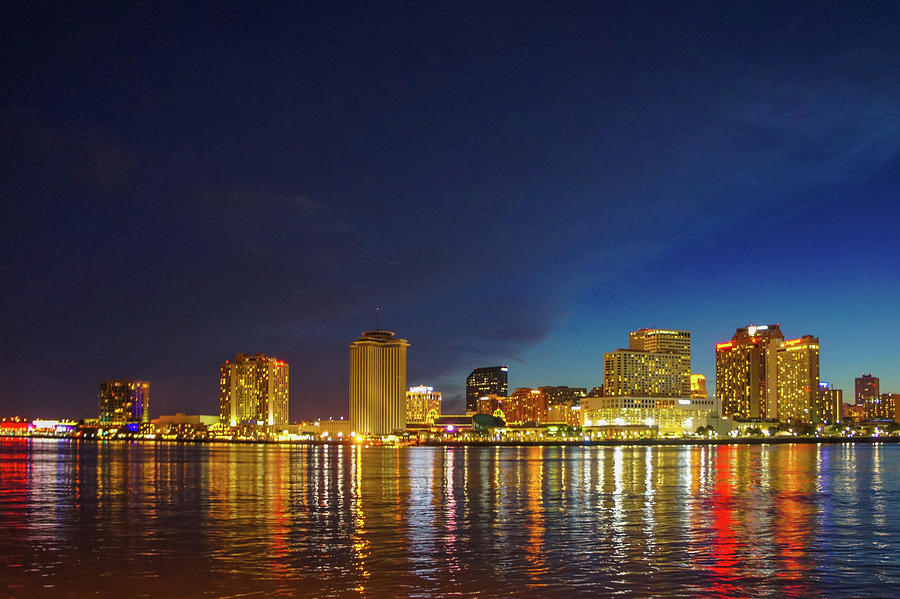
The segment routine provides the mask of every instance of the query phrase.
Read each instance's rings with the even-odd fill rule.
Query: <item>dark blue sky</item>
[[[748,323],[780,322],[788,336],[820,335],[822,376],[852,395],[852,377],[864,369],[881,376],[883,390],[900,391],[900,279],[900,76],[900,30],[895,3],[659,3],[501,4],[495,3],[328,4],[174,10],[11,3],[0,9],[3,84],[0,88],[0,186],[3,234],[0,247],[0,414],[83,417],[95,414],[98,379],[135,376],[151,380],[151,413],[217,412],[217,365],[237,352],[267,352],[290,362],[292,419],[347,414],[347,344],[374,322],[374,306],[384,306],[384,324],[410,340],[409,383],[434,384],[458,410],[465,377],[474,365],[511,363],[510,386],[565,384],[591,387],[602,382],[602,353],[627,344],[627,331],[644,326],[690,329],[694,336],[694,370],[714,379],[714,345]]]

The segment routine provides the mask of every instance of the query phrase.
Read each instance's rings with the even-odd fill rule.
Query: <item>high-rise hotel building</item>
[[[721,403],[723,415],[743,420],[758,419],[777,419],[777,351],[785,339],[778,324],[765,325],[752,325],[737,329],[731,341],[716,345],[716,397]]]
[[[466,412],[474,415],[478,410],[478,400],[489,395],[508,396],[508,365],[488,367],[476,367],[468,376],[466,380]]]
[[[99,418],[102,423],[128,424],[133,423],[149,423],[149,382],[140,380],[122,379],[113,379],[100,382],[98,395],[99,413]]]
[[[442,394],[429,386],[417,386],[410,387],[406,394],[406,423],[426,423],[441,415],[441,408]]]
[[[289,398],[289,365],[282,360],[260,353],[253,355],[238,353],[233,362],[227,361],[220,366],[220,422],[231,426],[250,425],[284,427],[289,424],[288,410]]]
[[[382,436],[402,431],[406,428],[406,352],[409,344],[405,339],[396,338],[392,331],[377,330],[363,333],[361,337],[350,344],[350,374],[349,389],[351,430],[358,434]]]
[[[620,349],[604,354],[604,377],[603,392],[605,396],[666,397],[691,397],[691,373],[690,332],[659,329],[643,329],[629,333],[629,349]]]
[[[798,339],[786,340],[776,353],[777,369],[777,418],[781,423],[818,424],[829,420],[829,409],[825,404],[825,399],[819,390],[819,339],[811,335],[806,335]]]

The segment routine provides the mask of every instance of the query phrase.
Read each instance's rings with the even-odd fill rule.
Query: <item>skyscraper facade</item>
[[[100,382],[98,395],[99,413],[100,422],[121,424],[138,423],[149,423],[149,382],[145,381],[126,379],[113,379]]]
[[[819,391],[819,339],[810,335],[806,335],[800,338],[785,341],[777,351],[777,408],[778,420],[785,423],[819,424],[825,422],[828,417],[828,410],[822,403],[822,397]]]
[[[672,397],[690,397],[690,366],[685,370],[684,355],[653,353],[641,350],[621,349],[604,354],[604,374],[603,393],[607,396]]]
[[[220,422],[226,425],[235,426],[248,425],[286,427],[289,423],[289,365],[282,360],[260,353],[252,355],[240,353],[235,356],[234,362],[227,361],[220,366],[219,396],[220,408]]]
[[[358,434],[381,436],[403,431],[406,426],[406,354],[409,344],[405,339],[397,338],[392,331],[377,330],[364,332],[360,338],[350,344],[350,373],[349,390],[351,430]]]
[[[407,423],[425,423],[441,415],[441,393],[428,386],[417,386],[410,387],[406,394],[406,419]]]
[[[469,374],[466,380],[466,413],[476,413],[478,409],[478,399],[489,395],[508,396],[508,365],[487,367],[477,367]]]
[[[778,324],[752,325],[737,329],[730,342],[716,344],[716,397],[721,403],[723,415],[743,420],[758,419],[776,420],[777,416],[777,350],[785,339]]]
[[[689,398],[691,391],[690,381],[691,367],[691,335],[689,331],[644,328],[629,333],[629,349],[658,354],[667,354],[681,356],[677,370],[682,379],[682,388],[678,395]]]

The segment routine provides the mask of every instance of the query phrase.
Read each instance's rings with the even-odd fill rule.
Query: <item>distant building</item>
[[[863,373],[860,377],[855,378],[855,388],[854,403],[857,405],[864,405],[880,395],[880,381],[878,377],[874,377],[871,372],[867,374]]]
[[[839,423],[842,418],[842,401],[843,395],[841,389],[832,389],[830,383],[823,381],[819,383],[819,403],[822,407],[823,413],[822,422],[825,424],[832,424]]]
[[[715,400],[708,399],[635,397],[621,396],[615,397],[606,397],[586,398],[582,403],[581,409],[585,431],[599,431],[625,428],[645,431],[647,436],[681,436],[694,433],[700,427],[712,426],[718,430],[722,426]]]
[[[737,329],[730,342],[716,344],[716,397],[721,403],[723,415],[745,420],[755,419],[772,420],[777,419],[777,350],[781,347],[784,337],[778,324],[752,325]]]
[[[489,395],[508,396],[508,365],[499,365],[501,366],[483,367],[475,368],[468,376],[466,380],[466,413],[476,413],[478,408],[478,399]]]
[[[685,369],[684,356],[675,354],[652,353],[644,350],[620,349],[604,354],[604,374],[603,393],[607,396],[685,397],[690,396],[690,366]]]
[[[187,434],[204,432],[211,426],[216,425],[219,421],[219,416],[215,415],[189,415],[182,413],[177,413],[173,415],[161,415],[157,418],[152,419],[151,423],[159,434]]]
[[[542,386],[538,389],[547,397],[548,405],[553,406],[559,404],[571,403],[574,405],[579,405],[581,399],[587,395],[587,388],[574,388],[566,386]]]
[[[283,428],[289,424],[289,367],[287,363],[274,357],[259,353],[252,355],[240,353],[235,356],[234,362],[227,361],[220,366],[219,394],[220,412],[219,418],[222,424],[232,426],[272,426]]]
[[[864,421],[866,418],[865,410],[864,406],[843,403],[842,408],[842,419],[850,419],[857,423]]]
[[[319,438],[334,438],[349,437],[351,432],[350,420],[341,419],[329,419],[327,420],[304,421],[290,425],[286,428],[291,434],[306,435],[310,435]]]
[[[894,421],[900,423],[900,394],[896,393],[885,393],[881,395],[884,401],[889,401],[894,407],[894,413],[893,417]]]
[[[875,420],[887,418],[893,418],[893,411],[886,417],[887,411],[880,398],[880,379],[870,374],[863,374],[859,377],[855,378],[855,405],[862,406],[867,420]]]
[[[708,394],[706,386],[706,377],[702,374],[691,374],[691,386],[690,397],[692,398],[703,399],[708,397]]]
[[[506,419],[504,407],[509,405],[509,397],[492,394],[479,398],[477,405],[476,414],[480,414],[496,416],[501,418]]]
[[[548,415],[548,403],[547,398],[539,389],[517,388],[507,399],[504,403],[504,410],[506,423],[546,423]]]
[[[149,382],[145,381],[126,379],[113,379],[100,382],[98,398],[99,408],[99,418],[101,423],[119,423],[123,424],[136,423],[141,424],[150,422],[149,413]]]
[[[819,392],[819,339],[811,335],[806,335],[800,338],[785,341],[777,351],[777,412],[779,421],[785,423],[819,424],[825,422],[829,412],[821,402],[822,397]]]
[[[406,394],[406,418],[407,424],[433,422],[435,418],[441,415],[441,393],[428,386],[418,386],[414,387],[410,387]]]
[[[864,410],[867,420],[895,420],[895,394],[887,393],[879,394],[878,399],[871,399],[865,405]]]
[[[581,408],[580,404],[573,401],[566,401],[549,405],[546,419],[546,423],[551,424],[562,424],[573,427],[581,426]]]
[[[664,353],[691,356],[691,335],[689,331],[647,328],[634,331],[629,334],[629,348],[632,349],[657,353]]]
[[[361,337],[350,344],[350,425],[353,432],[364,435],[383,436],[403,431],[406,427],[406,354],[409,344],[405,339],[397,338],[392,331],[377,330],[363,333]]]
[[[691,391],[691,335],[689,331],[647,328],[629,333],[629,349],[648,352],[655,354],[665,354],[681,356],[677,371],[681,379],[682,387],[677,396],[688,397]]]

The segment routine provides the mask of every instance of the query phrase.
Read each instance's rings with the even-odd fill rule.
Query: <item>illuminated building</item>
[[[579,405],[581,399],[587,395],[587,388],[573,388],[566,386],[542,386],[538,389],[547,397],[548,405],[553,406],[559,404],[571,403],[573,405]]]
[[[785,423],[793,423],[816,424],[824,422],[828,412],[820,402],[819,385],[819,339],[810,335],[806,335],[800,338],[785,341],[777,351],[777,412],[779,421]]]
[[[604,374],[603,393],[608,396],[682,397],[690,395],[690,367],[685,368],[684,355],[653,353],[641,350],[620,349],[604,354]]]
[[[546,423],[548,415],[548,405],[547,398],[539,389],[517,388],[507,399],[503,405],[503,411],[506,417],[506,423]]]
[[[655,354],[665,354],[682,356],[677,371],[681,377],[682,389],[673,396],[689,396],[691,389],[691,335],[689,331],[644,328],[629,333],[629,349],[648,352]]]
[[[350,421],[342,418],[337,420],[333,419],[309,421],[305,421],[290,425],[286,428],[290,434],[306,435],[318,438],[333,438],[350,437],[351,431]]]
[[[706,377],[701,374],[691,374],[691,386],[690,397],[700,399],[707,398],[708,396],[706,385]]]
[[[894,394],[887,393],[881,394],[876,398],[870,399],[864,404],[865,416],[867,420],[895,420],[895,409]]]
[[[406,419],[407,423],[418,423],[433,422],[436,417],[441,415],[441,393],[434,391],[433,387],[423,386],[410,387],[406,394]]]
[[[699,427],[713,426],[718,429],[721,424],[716,403],[714,399],[664,398],[619,396],[618,397],[587,397],[582,402],[583,425],[586,431],[590,429],[601,432],[607,429],[631,428],[633,432],[640,428],[649,434],[644,436],[681,436],[694,433]]]
[[[773,420],[777,419],[777,350],[785,339],[778,324],[752,325],[737,329],[731,341],[716,345],[716,397],[721,402],[723,415],[745,420],[754,419]]]
[[[227,361],[220,366],[219,394],[220,406],[220,424],[232,426],[272,426],[283,428],[288,425],[289,385],[289,365],[282,360],[260,353],[252,355],[238,353],[233,362]]]
[[[504,406],[509,404],[509,397],[491,394],[486,396],[479,398],[477,404],[476,414],[483,414],[496,416],[505,419]]]
[[[182,413],[177,413],[173,415],[161,415],[151,421],[154,426],[157,433],[162,434],[168,434],[189,435],[204,432],[210,427],[220,422],[219,417],[214,415],[189,415]]]
[[[870,374],[863,374],[859,377],[855,378],[855,394],[854,396],[855,404],[862,407],[866,415],[866,419],[873,419],[874,415],[884,413],[880,401],[880,379]]]
[[[864,406],[860,406],[853,404],[843,404],[842,408],[842,417],[846,419],[851,419],[857,423],[864,421],[866,418]]]
[[[832,424],[840,422],[842,414],[842,399],[843,395],[841,389],[833,389],[829,383],[823,381],[819,383],[819,402],[822,412],[822,422],[826,424]]]
[[[881,395],[883,401],[888,401],[894,408],[894,413],[893,417],[894,421],[900,423],[900,394],[896,393],[885,393]]]
[[[471,432],[474,427],[474,420],[472,415],[441,415],[430,426],[430,431],[434,433],[441,433],[454,436],[461,433]]]
[[[122,424],[135,423],[149,423],[149,382],[145,381],[124,379],[100,381],[98,398],[99,406],[99,418],[102,423]]]
[[[880,393],[880,379],[873,376],[871,372],[867,374],[863,373],[860,377],[855,378],[855,392],[854,399],[856,405],[864,405],[874,398],[878,397]]]
[[[406,426],[406,354],[409,344],[405,339],[397,338],[392,331],[377,330],[363,333],[361,337],[350,344],[350,382],[349,386],[350,406],[350,421],[352,431],[362,435],[383,436],[403,431]]]
[[[574,427],[581,426],[582,422],[580,401],[579,403],[569,400],[570,401],[559,402],[549,405],[546,419],[546,423],[551,424],[562,424]]]
[[[466,380],[466,413],[473,413],[477,412],[478,399],[490,395],[506,396],[508,392],[508,365],[475,368],[468,376]]]

